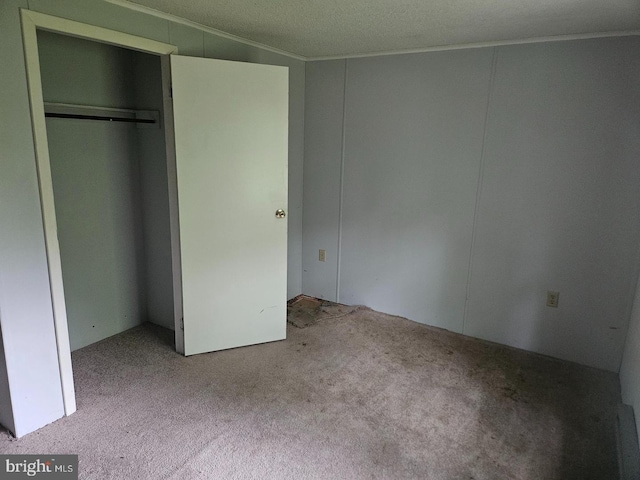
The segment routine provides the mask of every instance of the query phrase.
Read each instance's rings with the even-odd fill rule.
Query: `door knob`
[[[275,214],[276,218],[284,218],[286,215],[285,211],[282,209],[278,209]]]

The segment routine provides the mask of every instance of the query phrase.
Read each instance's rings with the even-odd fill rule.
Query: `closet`
[[[287,67],[182,56],[174,44],[24,9],[20,12],[35,166],[46,255],[50,297],[38,299],[52,305],[44,320],[52,319],[55,335],[47,334],[39,345],[45,354],[16,366],[15,356],[7,365],[10,394],[39,400],[12,412],[27,426],[15,429],[20,435],[47,423],[76,411],[71,352],[148,321],[174,329],[176,353],[190,355],[284,339],[286,335],[287,249],[287,179],[289,73]],[[19,346],[42,336],[43,318],[32,316],[12,339]],[[56,352],[60,377],[49,375],[43,389],[32,373]]]
[[[58,348],[65,393],[72,400],[69,352],[148,321],[175,329],[176,351],[190,355],[278,340],[286,337],[288,89],[288,69],[284,67],[177,55],[176,46],[31,12],[24,14],[26,55],[41,196],[56,328],[60,330]]]
[[[110,45],[38,30],[38,46],[48,142],[69,334],[72,351],[149,321],[174,329],[174,317],[168,189],[160,57]]]

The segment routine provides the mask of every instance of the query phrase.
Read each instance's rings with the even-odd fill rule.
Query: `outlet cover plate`
[[[549,307],[557,308],[558,307],[559,299],[559,292],[555,291],[547,291],[547,300],[546,305]]]

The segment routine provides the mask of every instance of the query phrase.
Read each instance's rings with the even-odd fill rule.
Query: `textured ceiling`
[[[261,0],[129,0],[134,3],[183,18],[274,48],[309,58],[354,55],[424,49],[432,47],[522,40],[541,37],[627,31],[640,29],[640,0]]]

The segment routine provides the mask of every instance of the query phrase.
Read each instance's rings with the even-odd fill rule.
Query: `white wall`
[[[383,311],[458,332],[613,371],[618,371],[638,270],[637,247],[640,242],[638,141],[640,137],[638,85],[630,80],[639,67],[639,38],[629,37],[355,59],[338,62],[314,62],[307,65],[307,87],[303,280],[303,293],[351,304],[361,303]],[[556,309],[545,306],[547,289],[560,291],[560,306]],[[327,263],[317,262],[318,248],[327,248]]]
[[[142,221],[144,236],[145,278],[144,282],[146,294],[146,320],[171,329],[175,329],[173,294],[173,280],[167,162],[164,125],[161,120],[159,128],[137,128],[138,154],[140,165],[142,212]],[[137,52],[133,52],[133,65],[135,89],[135,109],[157,111],[163,118],[163,102],[162,77],[160,57]]]
[[[620,379],[622,398],[623,402],[633,407],[635,415],[636,427],[636,433],[640,432],[640,278],[637,283],[632,311],[627,334],[620,370]],[[631,78],[630,82],[636,85],[640,82],[640,70],[636,68],[635,76]],[[639,101],[640,93],[639,89],[634,89],[632,96],[634,103]],[[631,124],[638,121],[637,113],[635,118],[631,119]],[[640,138],[636,138],[636,142],[640,142]]]
[[[302,287],[304,292],[311,292],[315,297],[335,300],[337,288],[338,248],[340,217],[342,162],[342,147],[345,65],[345,60],[322,62],[310,62],[306,64],[305,135],[304,151],[305,155],[303,203],[304,207],[303,224],[303,283]],[[326,262],[318,262],[319,248],[326,250]]]
[[[68,119],[47,118],[47,132],[55,200],[58,239],[60,246],[67,318],[71,348],[75,350],[136,326],[146,319],[146,294],[144,278],[144,256],[138,149],[138,130],[135,124]],[[44,101],[123,108],[134,108],[133,52],[102,44],[41,31],[38,41]]]
[[[342,235],[340,300],[349,304],[364,304],[381,311],[390,312],[425,323],[457,331],[462,329],[477,182],[491,69],[492,50],[483,49],[349,60],[347,64],[344,179],[342,211]]]
[[[488,124],[466,328],[467,334],[618,372],[638,273],[637,247],[640,243],[640,163],[640,136],[638,84],[630,81],[640,66],[640,38],[633,37],[500,48]],[[546,290],[560,291],[560,305],[557,309],[545,307]]]
[[[623,402],[633,407],[635,415],[636,425],[636,433],[640,432],[640,279],[637,283],[632,311],[627,334],[620,370],[620,379]],[[629,83],[635,86],[640,83],[640,69],[636,68],[633,76],[629,79]],[[634,88],[631,94],[632,102],[636,105],[640,100],[640,89]],[[629,121],[630,126],[638,122],[638,114],[636,109],[635,115]],[[640,143],[640,138],[635,138],[636,143]]]
[[[42,81],[44,102],[52,102],[120,108],[133,108],[135,103],[135,94],[133,78],[132,61],[133,51],[104,44],[44,31],[37,31],[38,49]]]
[[[57,220],[70,342],[72,351],[131,328],[141,323],[146,316],[143,270],[142,231],[140,218],[139,177],[137,158],[137,139],[135,125],[75,120],[49,119],[47,124]]]
[[[633,407],[635,415],[637,433],[640,432],[640,282],[638,282],[638,289],[636,290],[635,299],[628,331],[620,373],[620,379],[623,402]]]
[[[16,433],[19,437],[63,416],[63,408],[45,250],[26,83],[23,47],[20,28],[19,8],[25,8],[176,45],[183,54],[216,57],[290,66],[290,124],[289,173],[289,275],[288,296],[293,297],[301,292],[302,173],[304,107],[304,62],[230,41],[200,30],[99,0],[6,0],[0,3],[0,37],[2,41],[0,79],[3,87],[0,91],[0,153],[3,169],[0,179],[0,272],[0,322],[3,336],[7,371],[12,401],[12,412],[2,412],[0,419],[13,415]]]

